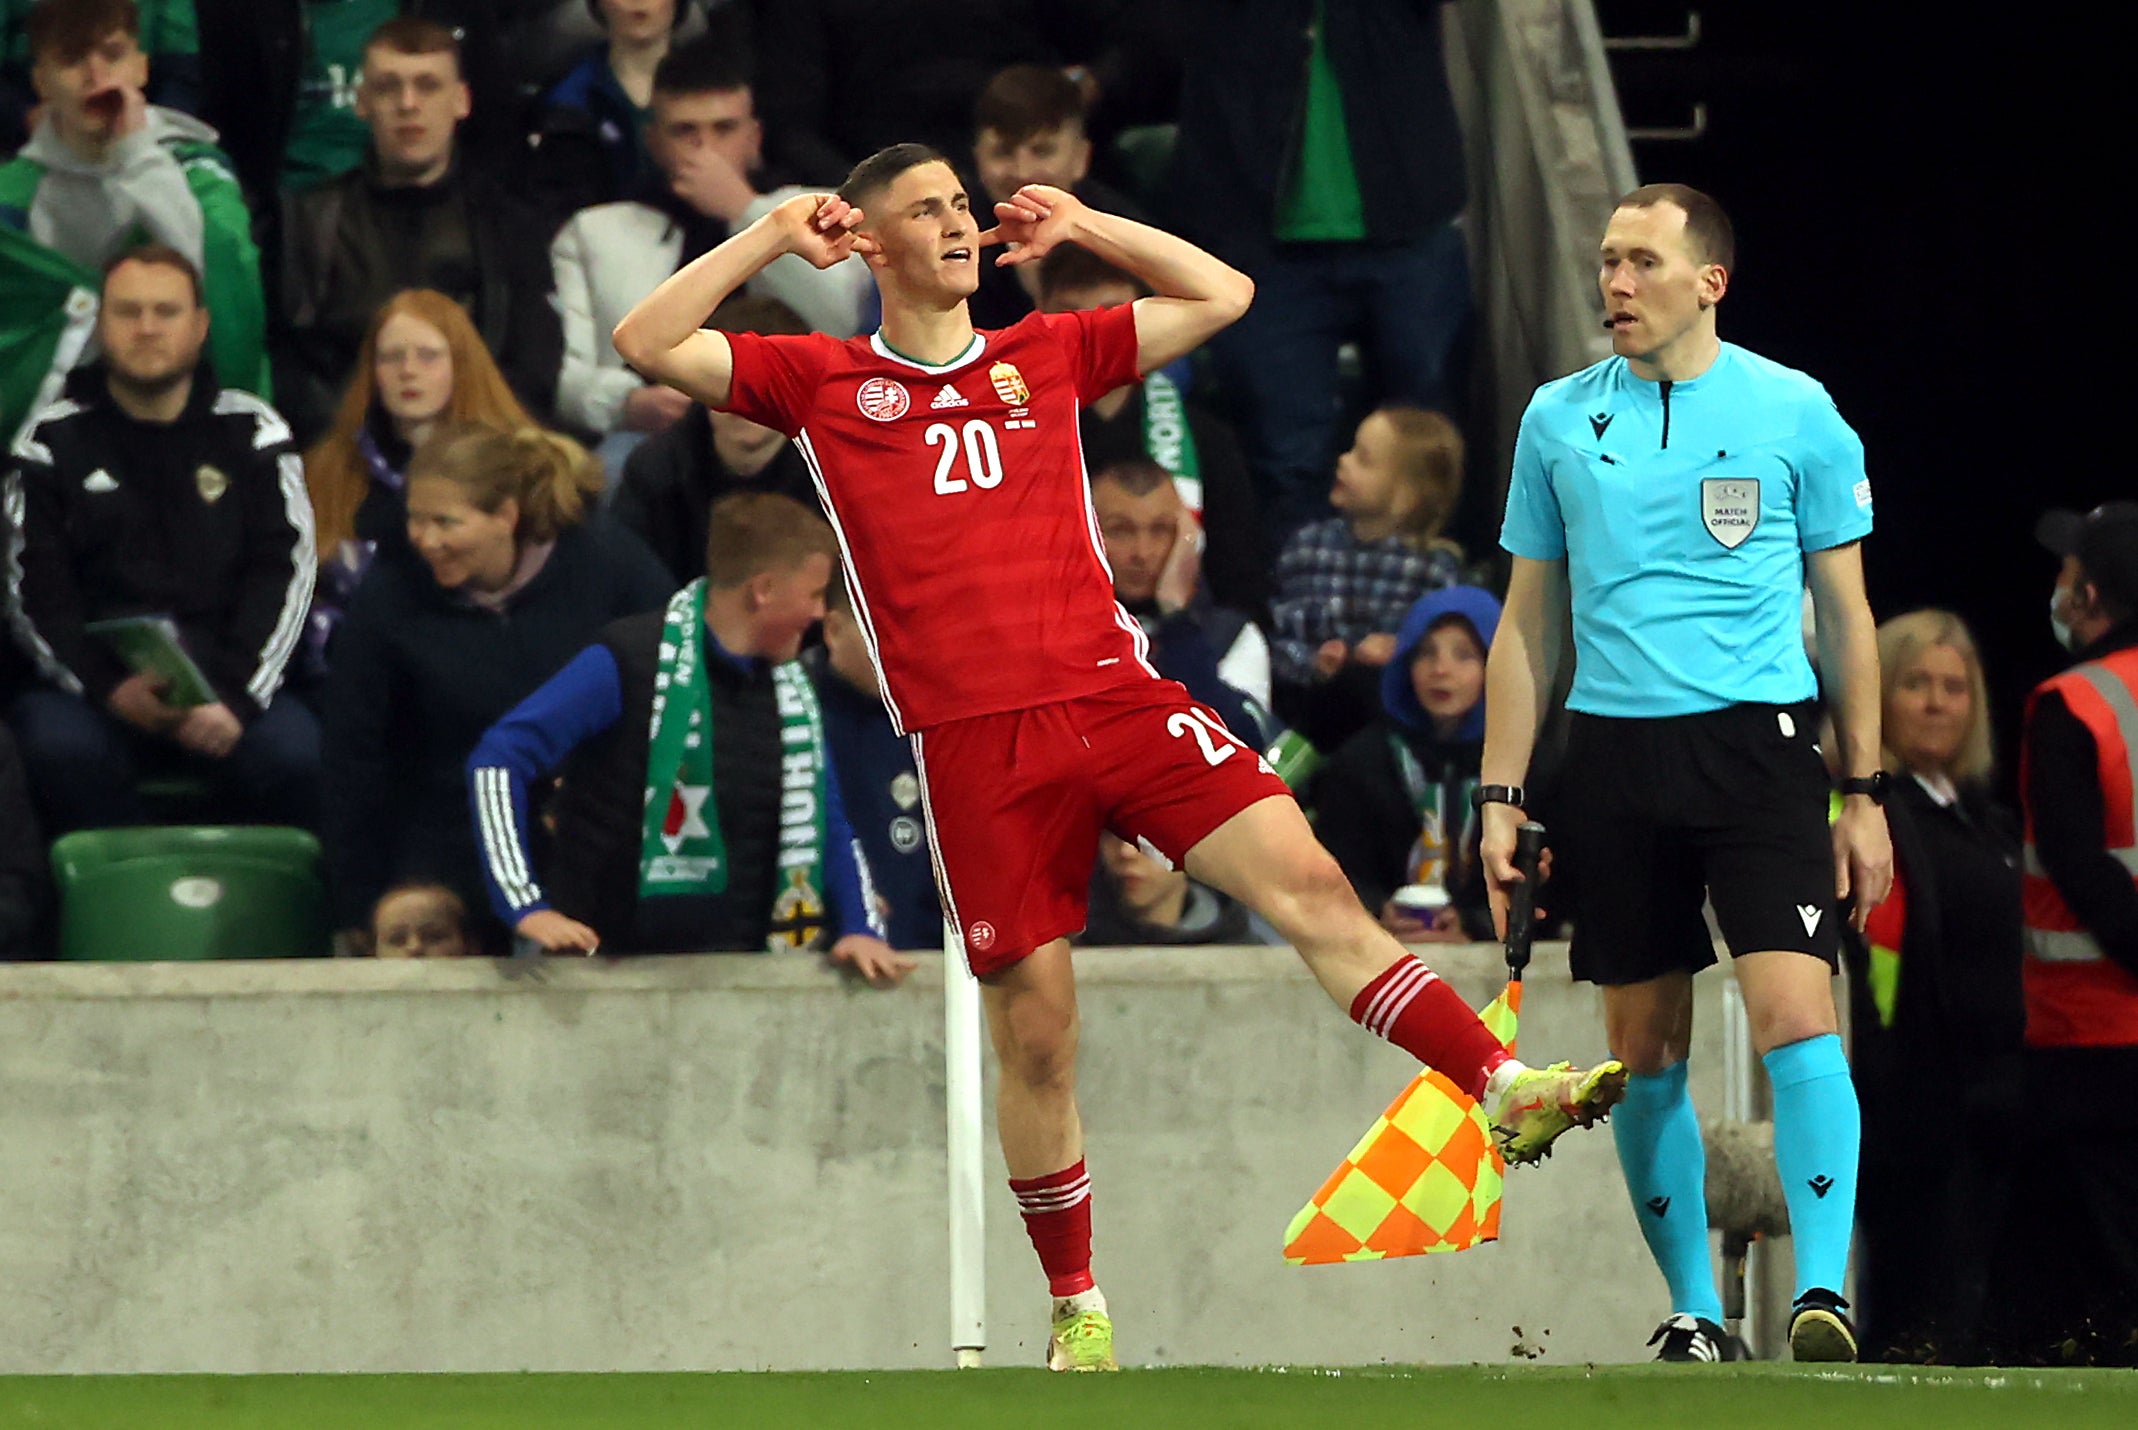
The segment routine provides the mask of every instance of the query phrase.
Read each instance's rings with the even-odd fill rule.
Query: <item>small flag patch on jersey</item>
[[[968,401],[956,391],[954,386],[944,385],[931,403],[931,409],[938,410],[970,406]]]

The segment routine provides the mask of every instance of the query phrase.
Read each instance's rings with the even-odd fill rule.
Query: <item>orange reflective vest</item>
[[[2023,761],[2022,792],[2026,813],[2023,884],[2027,1045],[2041,1047],[2138,1045],[2138,977],[2106,957],[2095,938],[2077,919],[2042,868],[2036,851],[2033,813],[2037,796]],[[2098,753],[2098,776],[2104,811],[2105,850],[2138,881],[2138,830],[2134,830],[2134,788],[2138,788],[2138,647],[2129,647],[2075,667],[2043,683],[2030,698],[2027,715],[2031,724],[2034,702],[2049,691],[2060,695],[2074,716],[2092,733]]]

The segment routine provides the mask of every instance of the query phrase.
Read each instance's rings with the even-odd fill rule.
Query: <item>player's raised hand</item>
[[[868,254],[877,251],[873,241],[858,231],[865,214],[834,194],[799,194],[783,202],[768,215],[782,230],[786,251],[803,257],[819,269],[829,269],[856,253]]]
[[[977,242],[983,247],[996,244],[1009,245],[1008,251],[996,258],[997,266],[1016,266],[1039,260],[1058,243],[1069,237],[1086,206],[1069,191],[1046,185],[1032,184],[1019,189],[1009,201],[995,205],[996,226],[980,234]]]

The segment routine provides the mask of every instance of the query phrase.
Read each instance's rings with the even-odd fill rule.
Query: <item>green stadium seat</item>
[[[308,957],[328,952],[329,934],[317,839],[303,830],[264,826],[154,826],[80,831],[54,843],[52,862],[61,897],[60,958],[76,960],[138,961]]]
[[[1324,754],[1296,731],[1287,729],[1265,752],[1265,757],[1278,777],[1297,795],[1302,793],[1307,782],[1323,762]]]

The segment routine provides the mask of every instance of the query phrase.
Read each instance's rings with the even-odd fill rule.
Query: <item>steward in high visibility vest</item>
[[[2016,1195],[2003,1229],[2007,1282],[1996,1295],[2014,1352],[2025,1358],[2045,1352],[2078,1363],[2138,1365],[2138,1108],[2126,1091],[2138,1074],[2138,837],[2134,837],[2134,788],[2138,788],[2138,502],[2120,501],[2087,513],[2051,512],[2036,530],[2041,543],[2064,558],[2051,606],[2051,623],[2078,663],[2036,690],[2029,702],[2021,768],[2026,824],[2023,873],[2024,981],[2027,1006],[2024,1115],[2012,1118],[2013,1131],[2038,1145],[2069,1150],[2058,1172],[2057,1215],[2044,1220],[2025,1195]]]
[[[2077,665],[2042,684],[2029,699],[2021,791],[2026,815],[2023,884],[2028,1045],[2035,1047],[2138,1046],[2138,830],[2134,830],[2134,788],[2138,788],[2138,547],[2138,503],[2118,502],[2086,515],[2054,513],[2042,523],[2043,543],[2067,558],[2051,611],[2059,633],[2081,658]]]
[[[2035,811],[2056,793],[2037,777],[2031,759],[2023,772],[2028,812],[2023,885],[2026,953],[2027,1041],[2032,1046],[2138,1045],[2138,972],[2111,959],[2043,866],[2037,847]],[[2092,803],[2101,810],[2103,851],[2121,867],[2127,879],[2138,880],[2138,836],[2134,836],[2134,770],[2138,770],[2138,645],[2127,645],[2100,659],[2087,661],[2044,683],[2030,699],[2028,721],[2032,735],[2036,712],[2045,696],[2061,696],[2069,716],[2086,729],[2097,753],[2097,793]]]

